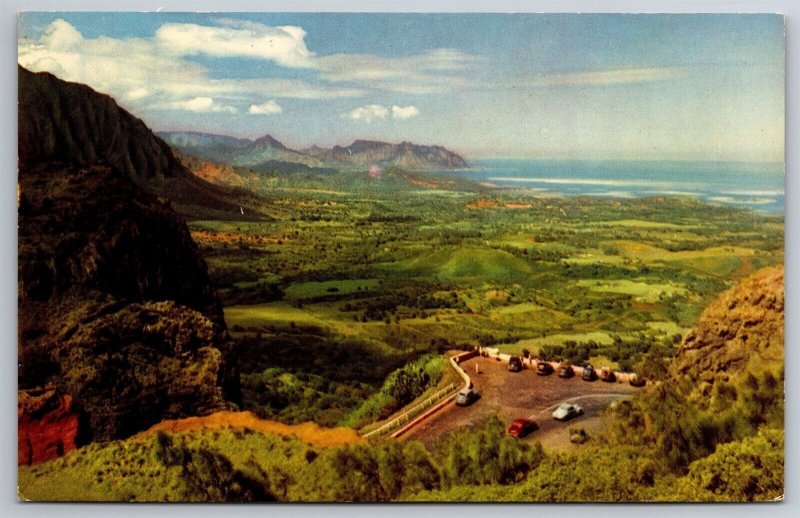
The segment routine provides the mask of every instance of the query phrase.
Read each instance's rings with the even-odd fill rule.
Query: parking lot
[[[507,363],[488,358],[476,357],[461,364],[481,394],[481,398],[470,406],[460,407],[452,403],[407,433],[405,437],[428,443],[434,442],[450,431],[479,424],[495,413],[506,423],[521,417],[535,420],[541,428],[528,436],[525,440],[539,440],[548,448],[569,449],[568,427],[584,428],[590,435],[603,427],[602,410],[615,400],[625,399],[640,389],[631,386],[627,383],[608,383],[598,380],[591,382],[583,381],[579,375],[569,379],[559,378],[555,373],[548,376],[540,376],[527,365],[522,372],[514,373],[507,371]],[[583,408],[584,414],[565,422],[555,421],[550,414],[562,402],[576,403]],[[476,373],[476,363],[481,373]]]

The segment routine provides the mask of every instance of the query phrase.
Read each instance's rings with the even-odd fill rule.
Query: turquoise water
[[[479,159],[471,162],[472,169],[452,172],[474,180],[500,185],[514,186],[535,192],[612,197],[671,196],[670,195],[695,197],[706,202],[746,208],[769,214],[782,214],[784,210],[784,169],[782,163],[631,161],[592,161],[505,159]]]

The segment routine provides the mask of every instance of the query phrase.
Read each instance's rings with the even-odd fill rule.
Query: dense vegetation
[[[529,199],[530,210],[464,208],[474,196],[456,192],[399,195],[396,205],[382,204],[383,217],[371,217],[379,201],[364,202],[353,196],[292,193],[273,199],[274,222],[194,222],[191,226],[226,300],[249,301],[224,309],[241,359],[243,402],[262,415],[289,422],[308,420],[356,425],[379,419],[434,385],[443,364],[439,353],[449,348],[488,345],[541,357],[631,368],[654,382],[641,395],[608,409],[605,431],[580,436],[582,443],[568,452],[547,451],[535,442],[511,439],[496,416],[480,427],[461,431],[428,446],[412,441],[379,441],[332,447],[318,447],[293,438],[241,429],[209,429],[89,445],[55,461],[20,470],[20,486],[26,497],[62,499],[356,501],[540,501],[769,500],[783,493],[783,361],[779,350],[759,356],[759,362],[723,358],[708,366],[726,374],[704,378],[687,366],[709,357],[698,342],[676,356],[677,340],[721,289],[760,266],[782,261],[782,225],[779,221],[679,199],[647,204],[634,201]],[[745,290],[736,304],[765,304],[762,309],[782,316],[782,307]],[[714,332],[725,332],[730,324],[714,326],[721,319],[707,313],[699,320]],[[715,349],[714,335],[698,329],[691,335]],[[672,253],[664,243],[679,249],[678,237],[694,244]],[[213,481],[214,492],[201,489]],[[697,245],[711,239],[712,248]]]
[[[267,221],[191,221],[190,226],[225,305],[225,318],[239,346],[245,408],[291,423],[311,418],[326,424],[340,423],[381,387],[389,373],[424,354],[482,346],[499,346],[502,351],[615,368],[658,377],[675,354],[677,342],[719,292],[760,267],[783,261],[783,225],[781,219],[700,203],[689,198],[616,199],[539,197],[520,190],[494,190],[442,176],[390,170],[377,179],[355,171],[323,175],[262,175],[247,184],[266,199],[262,209]]]
[[[575,453],[547,453],[538,444],[514,439],[504,433],[505,424],[493,417],[481,427],[453,434],[429,449],[416,442],[385,441],[320,449],[292,438],[235,429],[197,431],[171,435],[162,432],[141,439],[91,445],[52,462],[20,469],[20,489],[26,498],[40,499],[171,501],[241,501],[277,499],[287,501],[387,501],[396,499],[430,501],[538,501],[769,500],[783,495],[783,426],[776,416],[782,412],[782,403],[774,398],[766,414],[751,414],[731,427],[729,420],[735,411],[718,418],[712,409],[703,410],[685,403],[685,394],[664,384],[631,403],[624,403],[608,414],[612,424],[607,432],[591,439]],[[743,395],[737,406],[748,406],[753,394]],[[735,431],[727,436],[719,435],[725,429]]]
[[[740,289],[717,295],[755,270],[783,262],[783,219],[678,198],[613,199],[548,197],[526,191],[471,184],[451,175],[410,173],[392,168],[372,177],[362,171],[280,174],[263,162],[257,171],[199,163],[214,186],[184,170],[165,144],[110,99],[84,87],[20,69],[20,388],[52,384],[72,397],[81,417],[81,446],[60,458],[19,469],[20,496],[36,500],[256,501],[495,501],[766,500],[783,496],[783,272],[767,268]],[[305,421],[362,427],[383,419],[447,382],[444,351],[494,345],[507,352],[637,371],[651,382],[638,396],[608,408],[603,431],[573,430],[575,447],[561,453],[509,437],[498,416],[427,445],[412,441],[364,441],[349,427],[350,441],[321,445],[319,428],[306,443],[284,431],[256,432],[225,418],[226,429],[203,424],[199,429],[128,436],[165,418],[209,414],[237,403],[263,417],[294,423]],[[106,127],[86,133],[90,113],[100,113]],[[170,206],[194,218],[187,227]],[[232,338],[224,329],[217,289]],[[54,437],[55,456],[66,451]],[[375,143],[358,144],[371,154]],[[277,147],[265,138],[258,145]]]

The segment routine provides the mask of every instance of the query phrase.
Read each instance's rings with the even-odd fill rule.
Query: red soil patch
[[[414,185],[419,186],[430,188],[438,188],[439,186],[440,185],[434,182],[426,181],[415,179],[409,179],[409,182]]]
[[[54,390],[47,390],[37,393],[20,392],[18,402],[18,465],[29,465],[57,458],[74,449],[79,424],[78,415],[73,409],[71,396],[64,394],[59,394]]]
[[[365,441],[354,429],[341,427],[337,428],[324,428],[312,422],[308,422],[295,425],[289,425],[273,421],[260,419],[251,412],[247,411],[243,412],[222,411],[206,416],[162,421],[149,429],[136,435],[135,438],[143,438],[160,431],[173,433],[208,429],[245,428],[262,433],[271,433],[284,436],[291,436],[309,444],[322,447],[359,443]]]
[[[492,200],[478,199],[466,205],[466,207],[471,209],[482,208],[494,208],[498,207],[498,203]]]
[[[183,161],[188,163],[191,171],[197,176],[210,183],[216,184],[227,185],[241,186],[245,184],[245,180],[239,175],[234,170],[231,166],[218,164],[193,158],[189,159],[183,156]]]

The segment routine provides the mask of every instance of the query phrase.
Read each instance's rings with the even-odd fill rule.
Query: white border
[[[800,112],[798,108],[800,3],[794,0],[528,0],[433,0],[329,0],[276,1],[272,0],[126,0],[0,0],[0,104],[2,136],[0,140],[0,289],[0,421],[0,516],[39,516],[52,513],[67,517],[139,516],[145,513],[156,516],[185,517],[201,512],[210,517],[234,513],[244,516],[270,514],[300,516],[326,515],[336,517],[385,515],[390,516],[468,516],[489,512],[498,516],[538,515],[543,516],[570,516],[580,514],[621,517],[725,514],[730,518],[757,516],[800,516],[798,465],[800,450],[798,446],[798,397],[800,393],[800,354],[793,350],[800,336],[798,299],[800,258],[796,251],[799,241],[795,195],[800,186],[797,149]],[[717,13],[774,12],[786,14],[787,45],[786,134],[786,373],[786,500],[781,504],[719,505],[683,504],[648,506],[641,504],[608,505],[603,504],[548,505],[544,504],[462,505],[451,504],[323,505],[310,504],[230,506],[220,505],[198,507],[189,505],[20,504],[16,502],[16,346],[17,311],[16,296],[17,274],[16,201],[16,12],[21,11],[162,11],[401,12],[709,12]]]

